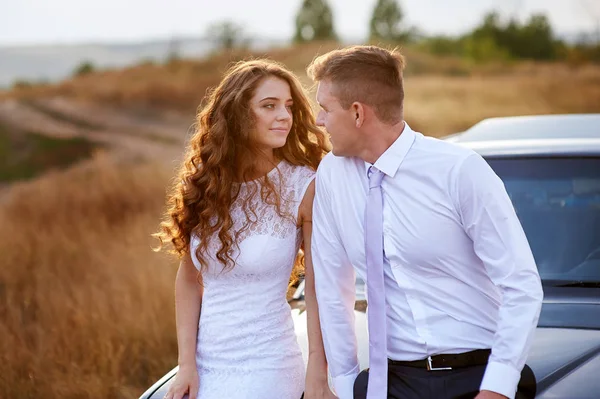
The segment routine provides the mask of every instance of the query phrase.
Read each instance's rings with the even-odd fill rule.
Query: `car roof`
[[[573,155],[600,155],[600,114],[565,114],[561,115],[543,115],[487,118],[465,131],[444,138],[445,140],[469,147],[485,156],[524,156],[528,155],[537,156],[549,155],[553,156],[562,155],[568,156]]]

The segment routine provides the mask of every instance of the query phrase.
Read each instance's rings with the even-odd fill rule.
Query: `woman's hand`
[[[328,384],[327,371],[321,367],[313,365],[309,357],[306,376],[304,399],[338,399],[331,391]]]
[[[165,399],[183,399],[184,395],[188,394],[189,399],[196,399],[199,387],[199,379],[198,372],[194,364],[193,366],[180,366],[173,382],[164,398]]]

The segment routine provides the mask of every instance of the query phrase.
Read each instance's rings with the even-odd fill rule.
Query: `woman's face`
[[[254,144],[258,146],[261,150],[271,151],[284,146],[288,135],[292,126],[292,107],[293,103],[289,84],[285,80],[275,77],[267,77],[260,82],[253,96],[250,101],[250,106],[255,116],[256,123],[251,133],[250,138]]]

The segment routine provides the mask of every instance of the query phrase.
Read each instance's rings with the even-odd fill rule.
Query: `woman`
[[[289,307],[285,298],[292,269],[303,240],[308,285],[313,287],[310,257],[311,217],[315,170],[326,151],[324,134],[316,127],[308,101],[297,78],[277,63],[265,60],[239,62],[229,70],[219,85],[210,95],[197,120],[197,131],[191,139],[175,186],[169,196],[168,215],[157,235],[163,242],[171,242],[181,259],[175,285],[177,334],[179,350],[179,371],[165,398],[178,399],[188,392],[190,398],[207,399],[299,399],[305,386],[304,364],[295,336]],[[308,383],[313,391],[329,394],[318,316],[311,315],[309,333],[311,355]],[[314,289],[308,289],[307,300],[314,305]]]

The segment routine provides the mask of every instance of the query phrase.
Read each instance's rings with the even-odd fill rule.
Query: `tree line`
[[[427,36],[421,33],[418,27],[408,26],[405,21],[405,14],[398,0],[377,0],[370,17],[368,42],[407,45],[413,45],[438,55],[454,55],[478,61],[520,59],[542,60],[546,61],[557,60],[594,61],[600,62],[600,39],[593,40],[581,40],[576,44],[569,44],[557,37],[546,15],[540,13],[531,15],[527,21],[521,22],[514,18],[503,21],[498,13],[493,11],[486,14],[480,24],[471,31],[457,37],[449,36]],[[296,17],[296,25],[293,41],[297,43],[319,40],[337,40],[332,10],[326,0],[303,0]]]

